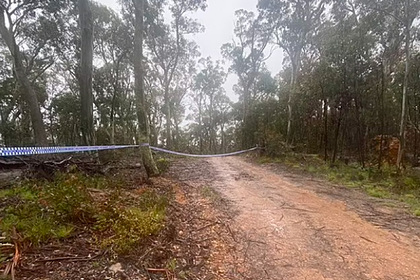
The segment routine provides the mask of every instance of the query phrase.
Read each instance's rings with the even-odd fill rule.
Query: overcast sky
[[[193,38],[200,47],[200,51],[203,57],[211,57],[215,60],[222,60],[220,49],[224,43],[231,42],[234,36],[233,32],[235,19],[234,12],[239,9],[243,9],[255,11],[258,0],[207,0],[208,6],[205,12],[197,12],[191,16],[197,19],[205,28],[205,32],[195,35]],[[277,50],[273,54],[266,62],[269,70],[271,71],[273,75],[277,74],[282,68],[283,57],[281,51]],[[236,77],[230,74],[225,85],[226,92],[232,100],[237,100],[237,98],[233,93],[232,87],[236,82]],[[98,2],[106,5],[118,11],[120,9],[117,0],[95,0]]]

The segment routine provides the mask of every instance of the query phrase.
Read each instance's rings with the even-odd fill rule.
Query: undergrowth
[[[319,176],[332,182],[341,184],[351,188],[356,188],[361,189],[371,196],[379,198],[398,200],[408,204],[411,208],[413,214],[420,217],[420,175],[413,170],[405,170],[401,175],[395,167],[385,166],[380,170],[375,166],[363,168],[356,163],[347,164],[339,163],[332,165],[324,161],[316,155],[288,154],[278,158],[261,157],[258,163],[278,163]]]
[[[122,182],[117,180],[105,177],[93,177],[78,173],[57,174],[53,181],[45,181],[29,180],[23,181],[9,189],[0,190],[0,232],[10,238],[14,228],[22,236],[25,242],[37,246],[50,241],[68,238],[82,230],[90,232],[94,235],[99,244],[117,253],[126,253],[132,250],[146,238],[151,235],[158,233],[165,223],[166,209],[168,202],[167,197],[152,190],[141,193],[138,197],[127,199],[121,187]]]
[[[102,247],[109,248],[118,253],[124,254],[129,252],[143,241],[147,237],[158,233],[164,225],[166,214],[166,208],[168,204],[168,197],[163,195],[158,195],[155,191],[148,189],[133,201],[128,200],[114,195],[113,203],[108,203],[106,208],[96,216],[97,220],[94,229],[101,233],[102,237],[99,241]]]

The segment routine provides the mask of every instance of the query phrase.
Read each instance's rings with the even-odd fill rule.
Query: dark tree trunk
[[[78,0],[79,18],[81,30],[81,56],[79,76],[79,82],[81,102],[81,127],[83,142],[86,145],[94,145],[93,109],[92,79],[93,55],[93,19],[91,6],[88,0]]]
[[[167,82],[167,86],[165,86],[165,95],[164,93],[165,108],[166,128],[165,126],[166,132],[166,147],[169,149],[171,149],[173,145],[172,140],[172,130],[171,132],[172,126],[172,118],[170,102],[169,87]]]
[[[292,67],[292,72],[291,76],[290,87],[287,104],[288,112],[287,126],[286,141],[287,145],[292,143],[292,133],[293,111],[293,100],[295,93],[296,95],[297,87],[297,80],[299,75],[301,63],[301,54],[303,46],[303,42],[302,45],[298,47],[295,51],[291,50],[288,52],[292,54],[290,56]]]
[[[324,138],[324,161],[326,162],[328,159],[328,102],[326,97],[324,100]]]
[[[335,163],[337,157],[338,149],[338,142],[340,129],[342,118],[342,109],[339,109],[338,112],[338,116],[337,123],[335,131],[334,143],[334,147],[333,154],[331,162],[334,163]]]
[[[149,143],[150,133],[150,129],[147,116],[144,87],[143,51],[143,45],[144,19],[143,21],[144,13],[144,0],[133,0],[135,9],[135,27],[134,50],[134,63],[135,85],[136,107],[139,129],[138,133],[139,139],[139,143]],[[156,176],[159,172],[157,168],[150,149],[149,146],[142,146],[141,149],[142,160],[148,176]]]
[[[400,144],[397,161],[397,166],[402,169],[403,160],[403,156],[405,152],[406,138],[406,130],[407,114],[406,116],[407,110],[407,94],[408,84],[410,56],[410,26],[408,14],[409,12],[409,5],[410,1],[406,0],[405,3],[406,27],[405,25],[405,57],[406,55],[405,65],[404,80],[403,85],[401,115],[400,134],[399,132],[400,140]]]
[[[14,35],[12,30],[13,26],[6,27],[4,15],[5,11],[0,6],[0,33],[3,40],[6,44],[12,56],[14,65],[14,73],[22,91],[22,96],[28,106],[34,134],[35,142],[38,146],[43,146],[48,144],[46,132],[40,107],[37,95],[33,88],[31,83],[27,76],[26,70],[23,64],[23,56],[15,40]]]
[[[202,96],[203,94],[200,90],[199,97],[199,104],[198,108],[199,114],[199,144],[200,154],[204,153],[203,152],[203,135],[202,114]]]
[[[387,75],[386,71],[386,67],[384,59],[383,58],[381,65],[381,81],[380,102],[380,143],[379,147],[378,164],[378,169],[380,170],[382,166],[383,156],[383,145],[385,130],[385,95],[387,82],[386,79]]]

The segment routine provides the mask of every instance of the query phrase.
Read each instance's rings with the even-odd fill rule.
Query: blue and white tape
[[[139,146],[137,145],[121,145],[119,146],[81,146],[59,147],[0,147],[0,157],[22,156],[27,155],[55,154],[62,153],[67,153],[86,152],[90,151],[111,150],[119,149],[134,148]]]
[[[205,155],[189,154],[185,153],[177,152],[172,151],[161,148],[150,146],[150,149],[157,151],[175,155],[182,156],[200,158],[205,158],[222,157],[226,157],[233,156],[241,154],[246,153],[259,149],[259,147],[256,147],[246,150],[239,151],[230,153],[220,154]]]
[[[246,150],[239,151],[235,152],[222,154],[204,155],[190,154],[172,151],[166,149],[150,146],[146,143],[139,145],[125,145],[103,146],[80,146],[58,147],[0,147],[0,157],[10,157],[17,156],[36,155],[49,154],[70,153],[85,152],[94,151],[111,150],[133,148],[137,148],[141,146],[149,146],[151,150],[181,156],[200,158],[225,157],[237,155],[253,151],[258,149],[258,147],[253,148]]]

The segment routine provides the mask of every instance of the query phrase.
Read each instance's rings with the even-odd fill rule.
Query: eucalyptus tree
[[[161,132],[163,128],[164,118],[165,117],[162,109],[164,105],[163,97],[163,93],[159,79],[159,73],[156,73],[152,64],[150,63],[145,63],[146,71],[145,83],[146,99],[148,106],[148,115],[150,126],[151,132],[150,136],[152,145],[158,145],[159,139]]]
[[[94,56],[99,65],[95,71],[94,80],[96,95],[95,101],[97,109],[101,116],[101,123],[104,127],[111,144],[115,144],[116,124],[118,117],[120,124],[120,132],[127,124],[123,122],[124,114],[123,101],[126,97],[127,87],[131,89],[131,84],[125,82],[133,72],[129,62],[133,46],[133,33],[128,24],[114,11],[104,6],[98,5],[93,6],[95,38],[94,43]]]
[[[196,57],[198,57],[197,45],[193,42],[189,42],[187,55],[182,57],[180,64],[179,70],[174,77],[173,86],[171,90],[171,96],[170,100],[172,119],[173,126],[174,126],[172,138],[174,148],[179,149],[182,141],[181,133],[182,134],[180,125],[184,121],[186,112],[185,107],[185,98],[191,91],[193,87],[194,83],[194,77],[196,73]]]
[[[419,1],[407,0],[392,1],[384,0],[382,1],[377,1],[374,3],[368,3],[368,7],[381,13],[387,18],[391,18],[399,23],[402,27],[402,32],[404,40],[404,54],[405,56],[404,77],[402,85],[401,118],[399,135],[400,139],[400,145],[397,162],[397,166],[401,167],[405,150],[406,142],[407,108],[407,94],[409,78],[411,50],[411,46],[413,38],[412,34],[413,32],[413,24],[418,17],[420,10],[420,5]]]
[[[256,90],[257,77],[264,66],[264,52],[271,38],[271,32],[268,32],[266,24],[265,26],[259,17],[258,19],[253,12],[243,10],[239,10],[235,12],[237,18],[234,31],[235,37],[232,43],[227,43],[222,46],[222,55],[231,62],[230,71],[237,75],[239,81],[236,87],[238,93],[242,104],[241,113],[241,120],[242,124],[241,133],[242,133],[241,142],[242,147],[246,148],[255,144],[253,133],[249,126],[250,120],[250,109],[254,103],[252,97]]]
[[[226,114],[226,107],[224,106],[226,103],[226,96],[223,87],[226,77],[222,67],[218,61],[214,63],[210,58],[200,60],[201,70],[195,77],[194,89],[195,91],[193,98],[197,107],[198,114],[197,116],[198,128],[199,148],[200,152],[204,151],[203,143],[204,141],[204,130],[208,130],[208,147],[206,150],[213,152],[217,152],[217,143],[216,136],[218,123],[226,121],[226,116],[221,114]],[[224,125],[222,123],[221,127],[223,136]],[[216,112],[219,108],[220,112]]]
[[[147,34],[147,44],[152,56],[151,61],[154,67],[154,72],[158,73],[160,82],[163,92],[164,102],[164,106],[166,138],[166,147],[173,147],[172,125],[173,113],[173,100],[172,96],[173,90],[176,87],[174,79],[183,71],[181,61],[190,56],[193,51],[192,46],[186,36],[200,32],[203,28],[198,22],[188,17],[190,13],[206,9],[206,0],[173,0],[169,1],[169,10],[172,17],[172,21],[169,25],[165,23],[162,14],[155,15],[154,19],[150,24]]]
[[[301,66],[302,52],[308,43],[311,36],[318,28],[321,22],[325,7],[329,0],[295,0],[291,1],[279,0],[259,0],[258,5],[261,17],[265,19],[267,25],[273,29],[273,34],[276,44],[284,50],[288,57],[291,65],[290,88],[288,95],[287,105],[288,111],[288,119],[286,137],[286,142],[290,143],[292,139],[293,98],[296,93],[296,88],[298,84],[299,73]]]
[[[21,110],[19,110],[19,98],[17,86],[17,82],[13,75],[13,70],[7,57],[6,51],[2,51],[0,54],[0,135],[2,144],[7,145],[17,145],[16,141],[19,139],[18,134],[18,121],[21,116]]]
[[[34,84],[37,80],[52,64],[51,41],[53,36],[57,35],[57,25],[60,9],[65,2],[32,0],[28,1],[10,1],[2,0],[0,3],[0,34],[3,41],[8,49],[12,59],[14,67],[14,74],[19,84],[21,95],[28,107],[33,130],[35,143],[38,145],[46,145],[48,141],[42,113],[40,109],[40,101],[34,88]],[[39,75],[33,73],[37,63],[39,70]],[[29,30],[32,30],[32,35],[37,34],[40,36],[27,36],[30,34]],[[32,42],[36,42],[35,46],[30,46]]]
[[[58,145],[77,145],[83,142],[82,141],[80,132],[81,130],[81,118],[79,106],[73,106],[76,104],[80,104],[80,98],[76,89],[74,92],[67,90],[53,97],[48,108],[49,114],[48,114],[50,123],[52,143]]]
[[[133,54],[134,60],[135,92],[136,104],[136,108],[139,130],[139,143],[148,143],[150,138],[150,129],[147,115],[147,111],[145,99],[144,82],[143,53],[144,22],[144,0],[133,0],[135,16],[134,33],[134,50]],[[155,176],[159,173],[150,150],[149,146],[142,145],[140,148],[142,156],[143,164],[146,170],[148,176]]]
[[[81,32],[81,47],[79,80],[81,103],[81,127],[83,143],[86,145],[90,145],[94,144],[93,96],[92,91],[93,60],[93,18],[91,5],[89,0],[78,0],[79,20]]]

